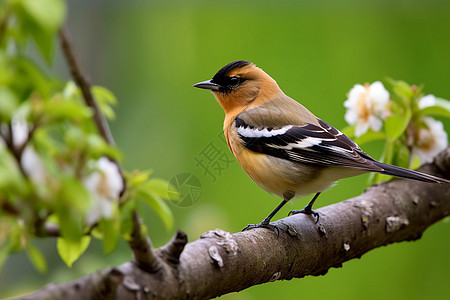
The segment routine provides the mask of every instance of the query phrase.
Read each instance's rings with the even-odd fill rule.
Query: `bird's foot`
[[[319,213],[311,209],[311,208],[307,206],[303,209],[299,210],[293,210],[289,212],[288,216],[289,216],[301,213],[314,216],[315,220],[316,225],[317,224],[319,220]]]
[[[278,228],[275,226],[270,224],[270,222],[265,220],[258,224],[250,224],[245,227],[242,231],[245,231],[257,228],[266,228],[271,229],[277,232],[279,232]]]

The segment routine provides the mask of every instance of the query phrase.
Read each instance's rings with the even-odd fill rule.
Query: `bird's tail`
[[[411,179],[420,181],[438,183],[450,183],[450,180],[445,179],[431,175],[412,170],[406,169],[399,167],[382,163],[375,161],[372,163],[384,169],[378,172],[379,173],[399,177]]]

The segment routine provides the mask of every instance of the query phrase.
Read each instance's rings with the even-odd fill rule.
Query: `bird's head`
[[[236,109],[241,110],[257,99],[271,97],[275,94],[281,92],[276,82],[266,73],[261,69],[257,67],[251,62],[241,60],[232,62],[220,69],[211,80],[203,81],[192,86],[194,87],[211,90],[224,110],[228,113]]]

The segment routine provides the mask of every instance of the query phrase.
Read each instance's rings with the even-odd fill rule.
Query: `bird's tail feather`
[[[431,175],[412,170],[407,169],[374,161],[373,163],[378,166],[384,169],[378,173],[399,177],[427,182],[440,183],[450,183],[450,180],[445,179]]]

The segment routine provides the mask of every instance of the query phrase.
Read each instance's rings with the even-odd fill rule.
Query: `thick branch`
[[[427,227],[450,214],[450,187],[446,184],[434,184],[418,182],[410,180],[395,180],[368,188],[362,195],[342,202],[318,209],[321,216],[319,223],[315,224],[310,216],[300,214],[279,220],[273,223],[280,229],[279,234],[275,231],[262,228],[232,234],[218,229],[205,233],[201,239],[186,245],[179,258],[179,262],[165,258],[164,251],[178,248],[174,246],[163,247],[156,252],[162,262],[162,267],[157,273],[147,273],[132,263],[125,263],[117,269],[124,279],[117,287],[117,292],[111,299],[197,299],[210,298],[270,281],[303,277],[309,275],[323,275],[332,267],[340,267],[343,262],[359,257],[372,249],[395,242],[415,240],[419,238]],[[421,167],[422,171],[450,179],[450,147],[438,156],[434,164]],[[31,295],[37,300],[49,295],[49,287]],[[74,283],[51,286],[51,290],[73,288]],[[91,285],[89,275],[74,282],[84,285]],[[65,300],[80,298],[66,296]],[[85,299],[96,297],[94,293]]]

